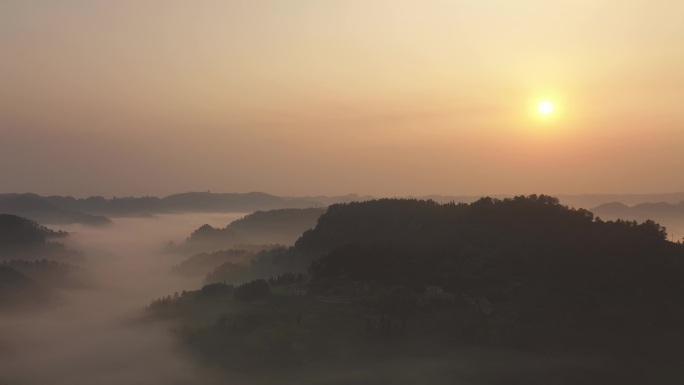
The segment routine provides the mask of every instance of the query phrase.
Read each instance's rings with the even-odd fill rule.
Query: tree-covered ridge
[[[37,304],[45,303],[48,298],[48,292],[42,287],[19,271],[5,264],[0,264],[0,314],[4,311],[20,308],[30,308]]]
[[[230,249],[228,250],[221,250],[211,253],[199,253],[192,256],[175,266],[171,269],[171,273],[176,275],[191,276],[203,276],[219,266],[227,262],[236,263],[245,262],[254,257],[255,253],[250,251],[238,249]]]
[[[88,277],[86,271],[81,267],[67,263],[45,259],[37,260],[29,260],[14,259],[0,262],[0,266],[9,267],[21,273],[33,281],[39,283],[43,286],[53,288],[84,288],[92,285]]]
[[[34,221],[14,215],[8,214],[0,214],[0,250],[5,250],[31,246],[35,246],[45,244],[47,238],[64,236],[67,234],[61,231],[57,232],[40,225]]]
[[[80,262],[84,258],[81,252],[67,248],[64,244],[54,241],[53,239],[67,236],[68,234],[62,231],[55,231],[40,225],[34,221],[24,218],[9,214],[0,214],[0,260],[19,259],[33,260],[50,259],[65,262]]]
[[[572,209],[561,205],[553,197],[532,195],[501,200],[483,198],[471,204],[441,204],[430,201],[404,200],[384,200],[334,205],[321,217],[316,228],[305,233],[296,243],[294,248],[297,252],[324,257],[311,266],[315,276],[349,274],[351,279],[375,279],[401,283],[434,284],[458,287],[506,284],[541,274],[546,270],[560,267],[577,268],[583,264],[608,266],[613,264],[615,269],[651,265],[657,265],[665,271],[681,267],[681,247],[668,242],[666,230],[654,222],[602,221],[594,218],[591,212],[583,209]]]
[[[4,308],[0,307],[0,310],[19,308],[29,308],[47,303],[55,294],[51,289],[60,288],[81,288],[90,285],[84,270],[68,263],[79,262],[84,258],[82,253],[68,248],[62,243],[54,242],[54,238],[66,237],[68,233],[61,231],[55,231],[28,219],[9,214],[0,214],[0,304],[4,304]]]
[[[249,264],[218,267],[217,279],[237,277],[244,281],[277,275],[276,271],[300,271],[308,266],[309,280],[288,285],[269,280],[270,294],[253,304],[229,302],[192,295],[170,302],[163,312],[165,317],[176,317],[186,323],[179,335],[186,345],[210,360],[229,366],[254,364],[261,369],[295,356],[299,365],[341,351],[370,360],[382,358],[366,354],[379,346],[400,350],[410,357],[414,349],[452,349],[466,345],[527,350],[539,354],[627,357],[656,366],[662,358],[681,359],[684,317],[684,245],[667,241],[666,230],[655,222],[602,221],[586,210],[567,208],[551,197],[531,195],[499,200],[486,197],[470,204],[394,199],[333,205],[291,248],[266,252]],[[245,317],[253,317],[249,330],[238,327]],[[268,351],[274,355],[265,360],[260,351]],[[194,321],[204,313],[203,324]],[[260,341],[257,350],[251,342]]]
[[[23,285],[30,284],[30,280],[26,276],[15,269],[11,267],[4,264],[0,264],[0,290],[11,286],[18,285]]]
[[[281,233],[290,230],[299,233],[299,229],[304,228],[308,229],[314,227],[318,218],[327,210],[324,208],[305,208],[303,209],[293,208],[292,208],[265,211],[257,211],[237,220],[233,221],[229,226],[233,230],[242,232],[251,233],[257,232],[262,233]]]
[[[684,246],[667,241],[666,229],[652,221],[601,221],[584,209],[573,209],[560,205],[554,197],[532,196],[499,200],[484,198],[471,204],[439,204],[427,201],[387,200],[331,206],[314,230],[307,232],[296,244],[295,249],[321,256],[311,264],[312,289],[324,293],[348,281],[370,282],[411,288],[419,293],[432,284],[458,297],[485,298],[492,303],[494,311],[485,324],[498,343],[562,347],[613,349],[672,349],[674,345],[661,341],[668,334],[684,338],[679,326],[684,322]]]
[[[264,278],[279,274],[283,271],[283,267],[278,263],[280,259],[290,259],[291,251],[283,247],[277,247],[266,249],[251,255],[249,259],[242,261],[228,261],[219,265],[206,275],[205,282],[210,284],[215,283],[225,282],[233,284],[241,284],[255,279]]]
[[[592,213],[583,209],[573,209],[562,205],[554,197],[533,195],[528,197],[520,196],[503,200],[484,198],[470,204],[454,203],[441,204],[431,201],[392,199],[332,205],[320,219],[316,229],[307,232],[295,243],[298,251],[318,253],[329,251],[339,246],[352,243],[357,244],[392,245],[404,249],[415,250],[437,249],[447,247],[458,247],[467,243],[492,244],[497,241],[540,242],[548,244],[576,239],[606,235],[630,228],[639,228],[638,233],[664,240],[665,230],[651,221],[639,225],[632,222],[609,222],[595,221]]]
[[[293,208],[264,211],[257,211],[233,222],[223,228],[216,228],[206,224],[194,231],[184,244],[180,246],[181,250],[212,251],[229,248],[237,244],[293,244],[301,235],[305,231],[314,227],[319,217],[326,211],[322,208],[310,208],[302,209]]]

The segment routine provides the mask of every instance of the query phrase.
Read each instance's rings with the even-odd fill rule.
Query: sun
[[[548,115],[552,113],[554,109],[554,107],[553,103],[547,100],[543,100],[545,101],[540,102],[538,106],[538,110],[540,114],[544,115]]]
[[[545,92],[532,95],[526,100],[525,109],[527,122],[535,135],[543,133],[544,135],[557,132],[562,129],[567,117],[566,104],[566,100],[563,95],[555,92]]]
[[[537,107],[537,109],[541,115],[547,115],[553,112],[553,103],[547,100],[543,100]]]

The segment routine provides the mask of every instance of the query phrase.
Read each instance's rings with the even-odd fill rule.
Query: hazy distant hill
[[[616,202],[620,202],[627,205],[635,205],[643,203],[647,203],[662,202],[674,204],[684,201],[684,192],[676,192],[674,193],[648,194],[578,194],[572,195],[566,194],[557,196],[562,203],[569,206],[587,208],[587,209],[608,203]]]
[[[570,207],[590,209],[598,206],[615,202],[622,202],[623,204],[632,205],[651,202],[664,202],[673,204],[684,201],[684,192],[680,193],[644,194],[567,194],[555,195],[559,200],[559,202]],[[433,200],[440,203],[447,203],[451,202],[460,203],[472,203],[483,197],[479,195],[460,195],[456,196],[442,195],[425,195],[427,196],[409,197],[424,200]],[[489,196],[496,199],[501,199],[512,198],[512,195],[499,194]],[[340,204],[346,202],[336,202]]]
[[[188,192],[161,197],[152,196],[107,198],[100,196],[93,196],[86,198],[76,198],[68,196],[52,196],[44,197],[33,194],[0,194],[0,209],[7,206],[10,213],[25,216],[43,223],[75,223],[98,224],[108,222],[103,216],[145,216],[162,213],[207,212],[248,212],[287,208],[326,207],[333,204],[377,199],[371,196],[352,194],[337,196],[318,196],[290,197],[278,196],[261,192],[234,193]],[[675,203],[684,201],[684,193],[672,193],[670,194],[578,194],[557,196],[563,204],[573,207],[589,208],[616,201],[631,205],[649,202],[662,202]],[[416,198],[423,200],[433,200],[440,203],[472,203],[482,197],[477,195],[427,195]],[[492,198],[502,199],[511,197],[504,195],[496,195]],[[6,199],[18,199],[5,204],[1,202]]]
[[[237,249],[231,249],[227,250],[222,250],[211,253],[199,253],[192,256],[170,269],[172,274],[191,277],[192,276],[205,276],[215,268],[227,262],[237,263],[246,262],[254,256],[255,252]]]
[[[305,198],[299,198],[281,197],[259,192],[245,193],[225,193],[190,192],[171,195],[163,198],[147,196],[143,197],[116,197],[109,199],[102,197],[91,197],[84,199],[52,196],[45,199],[61,207],[97,214],[112,216],[146,215],[161,213],[206,212],[250,212],[258,210],[268,210],[282,208],[301,208],[326,206],[321,201]]]
[[[609,203],[601,205],[592,209],[595,214],[607,218],[617,218],[643,220],[646,219],[677,219],[684,220],[684,201],[677,203],[668,203],[664,202],[654,203],[642,203],[631,206],[618,202]]]
[[[671,240],[681,240],[684,235],[684,201],[677,203],[669,203],[665,202],[653,203],[642,203],[629,206],[620,202],[614,202],[601,205],[592,209],[595,214],[604,219],[617,219],[642,221],[648,219],[653,219],[666,227],[671,236]]]
[[[41,283],[30,278],[23,273],[4,263],[0,263],[0,314],[12,311],[21,310],[31,310],[38,309],[55,299],[54,293]]]
[[[281,208],[300,208],[320,206],[319,202],[308,200],[304,198],[296,198],[280,197],[264,193],[254,192],[242,194],[238,193],[227,193],[217,194],[196,192],[194,193],[186,193],[171,195],[162,200],[165,206],[168,210],[189,211],[226,212],[247,212],[259,210],[269,210]]]
[[[278,259],[282,258],[287,259],[292,258],[291,251],[284,247],[280,246],[262,250],[253,254],[242,260],[236,259],[228,260],[216,266],[205,276],[205,282],[209,284],[214,283],[242,284],[251,280],[276,276],[283,273],[283,266],[279,265]]]
[[[108,218],[98,215],[92,215],[72,209],[66,208],[50,202],[50,199],[33,194],[0,194],[0,213],[12,214],[24,217],[45,224],[66,224],[79,223],[89,225],[100,225],[107,224],[111,222]]]
[[[331,204],[371,199],[371,197],[352,194],[333,197],[318,196],[314,197],[283,197],[259,192],[239,193],[188,192],[161,197],[148,196],[138,197],[114,197],[110,199],[99,196],[84,198],[76,198],[68,196],[52,196],[44,197],[33,194],[0,194],[0,211],[23,216],[45,223],[71,223],[100,224],[110,222],[105,216],[145,216],[164,213],[209,212],[248,212],[287,208],[325,207]]]
[[[231,223],[224,228],[215,228],[209,225],[203,225],[192,233],[185,243],[180,246],[182,251],[211,251],[229,248],[238,244],[277,244],[290,245],[301,236],[303,232],[314,227],[318,219],[326,210],[325,208],[290,208],[265,211],[257,211]]]
[[[30,284],[30,280],[23,274],[12,268],[3,264],[0,264],[0,292],[7,289],[11,287],[19,287],[26,286]]]
[[[43,226],[31,220],[14,215],[8,214],[0,214],[0,260],[21,259],[32,260],[51,259],[63,262],[70,262],[79,261],[83,258],[82,254],[76,251],[68,249],[61,243],[55,242],[54,240],[68,235],[64,232],[57,232]]]
[[[55,239],[66,237],[67,233],[60,231],[55,231],[41,225],[29,219],[9,214],[0,214],[0,312],[5,308],[29,308],[46,303],[55,293],[50,289],[63,288],[83,288],[90,285],[87,275],[84,270],[68,263],[79,262],[85,257],[80,252],[66,248],[62,243],[55,242]]]
[[[10,267],[0,264],[0,311],[12,309],[16,307],[21,306],[27,302],[31,302],[36,299],[43,299],[45,293],[28,278],[25,275]]]
[[[8,267],[14,269],[33,281],[38,282],[43,286],[50,288],[84,288],[92,285],[84,269],[80,267],[66,263],[45,259],[31,261],[16,259],[0,261],[0,266]]]

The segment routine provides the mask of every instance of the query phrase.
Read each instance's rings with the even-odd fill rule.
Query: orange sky
[[[290,195],[341,194],[351,192],[373,195],[668,192],[684,190],[684,13],[684,2],[677,0],[632,1],[464,0],[391,0],[109,1],[0,1],[0,192],[87,195],[162,195],[190,190],[259,191]],[[534,112],[537,102],[552,99],[557,109],[544,119]]]

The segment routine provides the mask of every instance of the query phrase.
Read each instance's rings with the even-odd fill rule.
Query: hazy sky
[[[291,195],[360,193],[380,195],[437,194],[663,192],[684,190],[684,0],[577,0],[296,0],[192,1],[0,0],[0,192],[86,195],[163,195],[175,192],[206,190],[229,192],[263,191]],[[556,104],[553,114],[543,117],[536,112],[537,103],[545,98]]]

